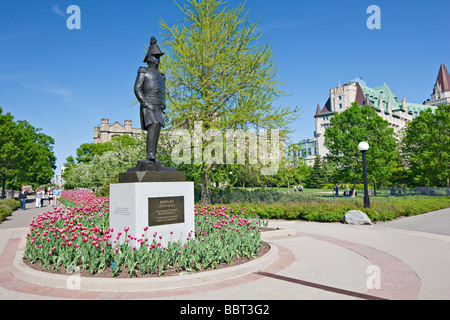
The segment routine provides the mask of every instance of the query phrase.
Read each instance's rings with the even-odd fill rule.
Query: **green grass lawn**
[[[323,200],[329,200],[333,201],[337,199],[347,201],[359,200],[363,201],[363,190],[357,190],[357,195],[354,197],[343,197],[344,190],[339,191],[339,196],[336,198],[334,190],[330,189],[322,189],[304,188],[304,191],[302,193],[298,192],[299,191],[294,192],[292,186],[289,190],[287,187],[269,188],[244,188],[240,187],[234,189],[244,189],[250,191],[261,189],[267,189],[276,191],[284,194],[297,195],[303,194],[307,196],[315,196],[323,198]],[[407,196],[394,196],[390,195],[390,189],[386,189],[382,190],[381,189],[376,191],[378,195],[369,194],[369,198],[371,201],[382,202],[390,203],[399,201],[419,199],[433,198],[437,198],[440,196],[430,196],[418,194],[410,194],[411,190],[407,190]]]

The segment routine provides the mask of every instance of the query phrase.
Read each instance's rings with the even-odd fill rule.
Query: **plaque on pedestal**
[[[110,228],[114,228],[113,237],[117,236],[118,232],[122,232],[122,236],[119,240],[122,244],[124,240],[124,229],[129,227],[128,234],[134,237],[141,238],[143,233],[151,241],[155,232],[157,235],[156,239],[165,247],[169,241],[178,241],[185,242],[189,235],[193,238],[194,224],[194,201],[193,182],[141,182],[137,183],[122,183],[110,185]],[[146,233],[143,229],[148,227]],[[162,235],[162,239],[158,238]]]

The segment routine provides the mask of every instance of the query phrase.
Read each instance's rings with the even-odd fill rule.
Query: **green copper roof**
[[[397,112],[403,110],[403,101],[399,101],[398,97],[391,90],[385,82],[382,86],[371,88],[363,84],[359,83],[365,97],[367,94],[373,108],[379,111],[383,111],[388,114],[388,101],[392,110],[394,117]],[[434,111],[437,107],[427,105],[411,103],[406,102],[406,112],[410,113],[414,117],[419,115],[421,111],[430,108]],[[380,107],[380,98],[381,100],[381,109]]]

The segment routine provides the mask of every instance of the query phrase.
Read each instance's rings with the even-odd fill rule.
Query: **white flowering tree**
[[[113,178],[122,172],[126,172],[128,168],[135,166],[137,161],[145,158],[145,143],[142,137],[138,137],[135,144],[134,142],[130,145],[124,145],[122,139],[113,139],[111,142],[110,151],[106,151],[99,155],[93,155],[92,160],[84,163],[80,163],[69,170],[64,177],[66,181],[65,188],[70,189],[77,187],[87,187],[102,186],[109,180]]]

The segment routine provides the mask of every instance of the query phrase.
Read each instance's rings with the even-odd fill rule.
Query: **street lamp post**
[[[363,168],[364,188],[364,208],[370,208],[370,202],[368,192],[367,170],[366,159],[366,152],[369,148],[369,144],[366,142],[360,142],[358,146],[358,149],[362,152],[363,162]]]

